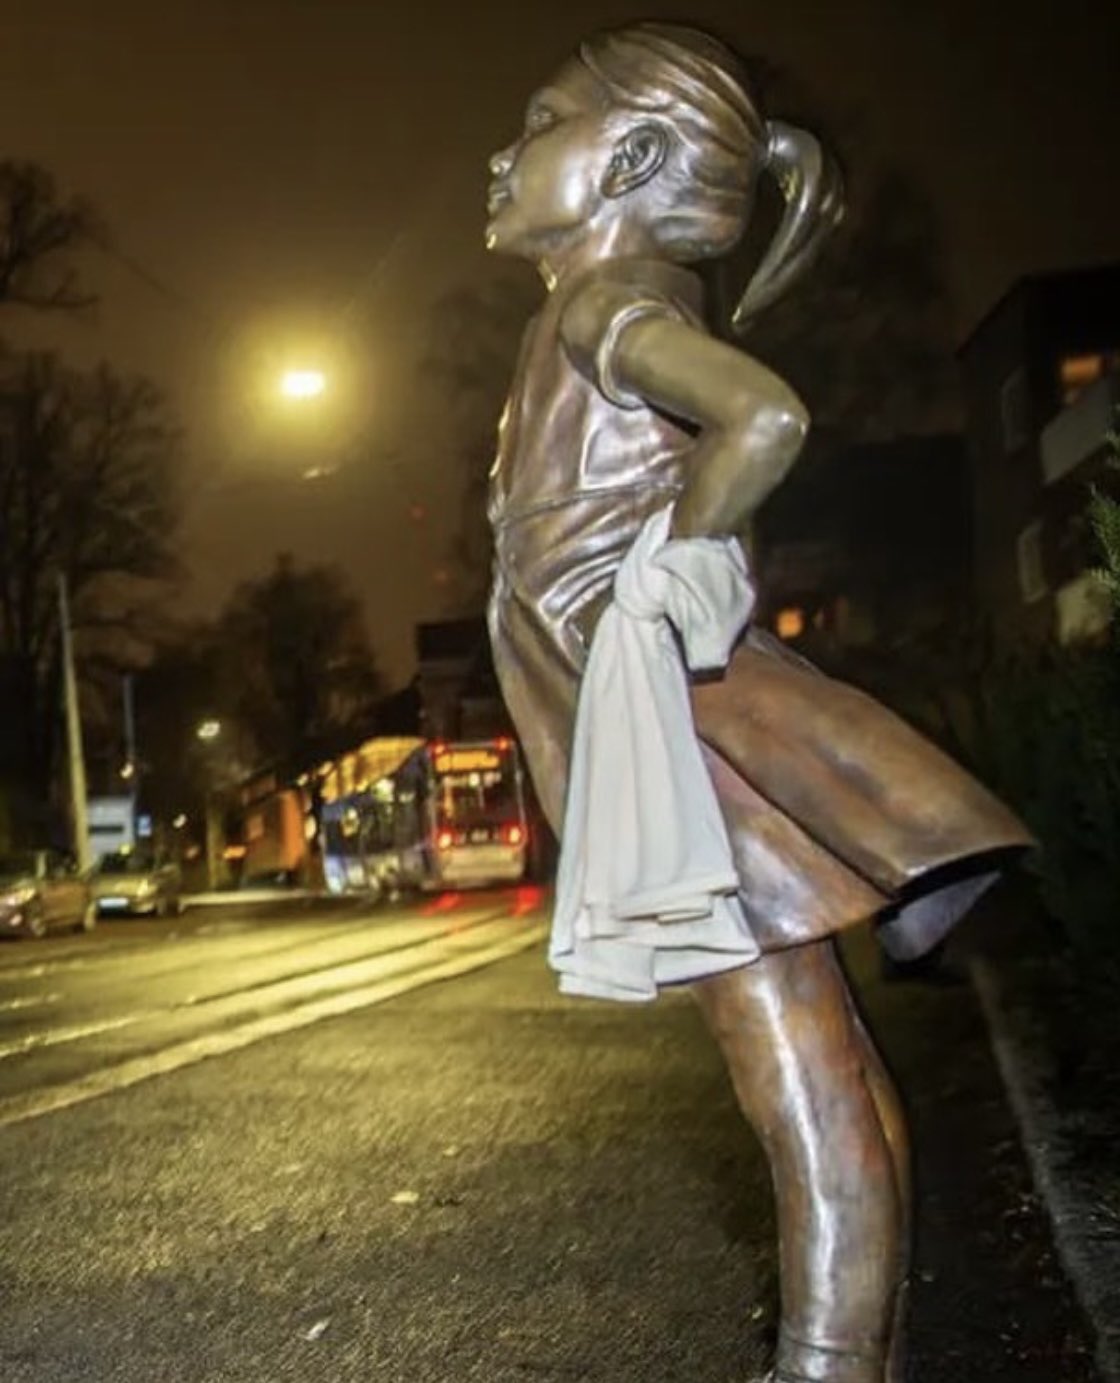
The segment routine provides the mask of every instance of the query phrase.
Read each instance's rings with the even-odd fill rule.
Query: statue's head
[[[672,25],[641,24],[593,36],[528,103],[524,130],[516,142],[492,157],[486,244],[493,250],[541,262],[591,240],[606,253],[647,253],[686,263],[723,255],[738,242],[748,223],[760,172],[773,171],[787,197],[787,223],[797,200],[798,234],[806,240],[806,219],[819,219],[826,200],[833,222],[839,204],[833,179],[810,189],[811,197],[792,197],[823,167],[820,146],[809,134],[765,121],[740,60],[722,43],[696,30]]]
[[[648,24],[600,34],[582,44],[579,51],[530,101],[521,139],[493,158],[488,243],[497,250],[533,258],[541,248],[588,226],[625,220],[647,229],[657,247],[670,258],[688,261],[725,253],[742,235],[766,144],[766,130],[738,60],[727,48],[702,33],[674,26]]]

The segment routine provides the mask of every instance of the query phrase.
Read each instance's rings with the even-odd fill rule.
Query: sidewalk
[[[1010,887],[976,918],[966,940],[968,971],[988,1025],[996,1059],[1019,1125],[1036,1186],[1045,1200],[1062,1262],[1096,1334],[1096,1362],[1104,1383],[1120,1381],[1120,1000],[1104,982],[1078,981],[1067,958],[1058,953],[1037,910]]]

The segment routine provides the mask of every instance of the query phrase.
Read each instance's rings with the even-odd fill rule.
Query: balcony
[[[1044,429],[1039,440],[1042,469],[1045,484],[1052,484],[1100,454],[1104,447],[1106,435],[1114,425],[1117,410],[1120,406],[1120,374],[1113,372],[1101,378],[1084,390],[1074,402],[1062,410]]]

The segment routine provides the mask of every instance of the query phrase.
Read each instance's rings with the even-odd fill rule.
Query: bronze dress
[[[886,949],[899,958],[915,956],[937,943],[993,878],[1002,855],[1032,843],[1022,824],[989,792],[886,708],[853,688],[825,676],[763,631],[748,630],[723,676],[693,686],[694,720],[728,828],[747,920],[762,951],[800,944],[874,916]],[[587,648],[577,620],[587,604],[610,589],[617,567],[645,520],[679,493],[694,438],[685,425],[618,393],[601,358],[595,380],[576,370],[560,338],[560,316],[588,277],[554,291],[526,331],[499,435],[488,508],[496,547],[488,621],[496,668],[544,812],[560,832],[579,682]],[[619,260],[592,271],[631,288],[635,305],[700,322],[701,288],[694,273],[657,261]]]

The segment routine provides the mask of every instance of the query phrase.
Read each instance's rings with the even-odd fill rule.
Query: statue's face
[[[583,64],[574,59],[562,68],[554,80],[535,94],[528,105],[524,129],[518,141],[491,157],[486,242],[490,250],[536,260],[579,236],[604,205],[603,182],[616,142],[611,130],[610,107],[597,81]]]

